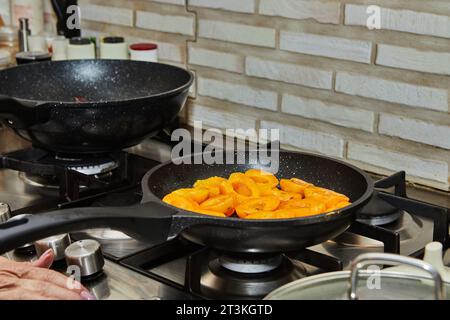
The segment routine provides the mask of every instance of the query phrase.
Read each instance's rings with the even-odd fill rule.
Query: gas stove
[[[72,241],[91,239],[99,242],[106,260],[103,270],[94,279],[85,279],[84,283],[100,299],[250,299],[261,298],[271,291],[289,282],[316,274],[345,269],[357,255],[367,252],[385,252],[420,257],[426,244],[432,241],[439,241],[449,248],[449,216],[450,198],[448,194],[406,187],[404,172],[400,172],[376,182],[377,192],[348,231],[335,239],[297,252],[281,252],[277,254],[231,254],[199,246],[179,237],[163,243],[145,243],[131,238],[121,232],[105,229],[88,230],[70,234]],[[5,129],[0,131],[0,153],[1,157],[0,182],[0,202],[9,204],[13,216],[21,214],[32,214],[55,209],[90,206],[126,206],[138,204],[141,199],[140,180],[146,172],[163,161],[169,160],[171,148],[169,141],[160,138],[146,141],[139,146],[117,153],[86,158],[67,155],[54,155],[31,147]],[[7,254],[9,258],[22,261],[36,258],[33,250],[25,251],[16,250]],[[407,198],[407,193],[413,193],[419,200]],[[64,271],[64,265],[56,265],[55,268]]]

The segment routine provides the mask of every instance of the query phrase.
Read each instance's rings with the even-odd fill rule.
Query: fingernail
[[[80,295],[83,300],[97,300],[97,298],[89,292],[87,291],[82,291]]]
[[[44,254],[43,253],[41,257],[46,258],[50,255],[51,255],[53,251],[52,249],[49,249],[45,251]]]

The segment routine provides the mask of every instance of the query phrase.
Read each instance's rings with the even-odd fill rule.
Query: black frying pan
[[[193,80],[192,74],[186,70],[169,65],[125,60],[80,60],[37,63],[24,65],[0,71],[0,117],[22,137],[32,142],[34,146],[60,153],[99,153],[122,149],[139,143],[146,137],[157,133],[175,118],[186,101],[189,88]]]
[[[54,234],[100,227],[109,227],[123,231],[132,236],[146,240],[161,241],[178,234],[187,239],[196,243],[221,250],[233,252],[285,252],[304,248],[331,239],[345,231],[355,219],[356,211],[370,199],[373,191],[373,183],[366,173],[355,167],[329,158],[303,153],[281,152],[278,177],[298,177],[315,184],[348,195],[353,203],[350,207],[327,214],[293,219],[267,220],[248,220],[237,218],[218,218],[181,210],[162,203],[161,198],[176,189],[191,186],[196,180],[216,176],[226,177],[233,172],[242,172],[252,168],[264,168],[263,166],[246,164],[238,165],[202,165],[188,164],[176,165],[172,163],[162,164],[145,175],[142,184],[144,197],[141,205],[133,207],[82,208],[65,210],[42,214],[0,225],[0,253]]]

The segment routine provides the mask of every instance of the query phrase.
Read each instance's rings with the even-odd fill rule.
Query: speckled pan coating
[[[301,249],[332,239],[346,230],[355,219],[357,211],[367,203],[373,192],[373,183],[370,177],[360,169],[341,161],[321,156],[306,153],[288,152],[280,152],[278,178],[286,178],[297,177],[316,185],[336,191],[346,195],[351,199],[352,205],[332,213],[294,219],[264,220],[248,220],[237,218],[206,218],[202,215],[180,210],[178,214],[179,220],[175,216],[173,228],[177,231],[184,230],[181,235],[189,240],[199,244],[224,251],[235,252],[256,252],[260,253],[285,252]],[[244,172],[252,168],[267,168],[259,164],[250,164],[247,155],[245,164],[221,164],[207,165],[185,164],[179,165],[169,162],[156,167],[145,176],[142,183],[144,197],[143,202],[152,201],[173,208],[162,202],[162,198],[176,189],[190,187],[197,180],[216,176],[227,177],[234,172]],[[197,220],[202,219],[211,221],[198,224]],[[189,228],[185,227],[191,223],[194,224]]]
[[[0,71],[0,119],[9,120],[9,125],[14,128],[19,135],[31,141],[34,145],[54,152],[75,153],[102,153],[125,148],[136,144],[146,137],[156,133],[176,117],[186,100],[189,88],[193,80],[192,73],[178,67],[162,64],[124,60],[80,60],[70,61],[47,62],[25,65]],[[75,97],[82,97],[86,102],[76,104]]]

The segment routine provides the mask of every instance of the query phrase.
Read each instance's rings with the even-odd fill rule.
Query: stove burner
[[[400,246],[402,254],[412,254],[417,248],[418,243],[424,245],[427,243],[432,241],[432,233],[428,230],[432,230],[432,222],[419,219],[405,211],[399,211],[400,217],[396,220],[383,226],[383,228],[398,233],[400,237]],[[363,248],[368,249],[383,249],[384,244],[382,242],[366,237],[347,232],[334,239],[333,242],[349,247],[353,247],[359,249]]]
[[[200,290],[202,295],[208,298],[239,299],[253,299],[262,298],[275,289],[285,284],[306,276],[306,270],[300,262],[290,259],[282,254],[258,257],[251,254],[246,257],[244,255],[233,257],[229,255],[223,255],[213,258],[202,272],[200,280]]]
[[[362,208],[357,217],[358,222],[364,223],[375,226],[379,226],[388,224],[392,223],[397,220],[402,216],[403,212],[399,210],[385,201],[379,198],[379,191],[375,190],[373,195],[371,199],[367,205]]]
[[[107,180],[111,175],[113,170],[118,169],[120,161],[115,159],[114,155],[98,155],[81,157],[73,155],[54,155],[38,149],[32,149],[31,155],[29,161],[32,163],[37,163],[42,166],[46,166],[75,171],[81,174],[93,177],[100,180]],[[60,189],[60,182],[57,176],[53,174],[45,172],[41,173],[29,172],[19,172],[19,176],[24,182],[33,187],[40,187],[50,189]],[[82,185],[79,187],[83,188],[86,187]]]
[[[232,271],[242,273],[252,274],[261,273],[272,271],[281,265],[283,261],[283,256],[279,255],[272,256],[266,257],[262,257],[258,259],[252,259],[250,260],[245,257],[235,257],[224,255],[218,258],[221,266],[226,269]]]
[[[76,171],[83,174],[91,176],[96,175],[101,175],[110,172],[119,167],[118,161],[112,156],[107,155],[103,155],[97,156],[98,155],[82,157],[71,155],[53,155],[49,154],[48,156],[39,160],[40,164],[45,164],[54,165],[60,167],[65,168]]]

